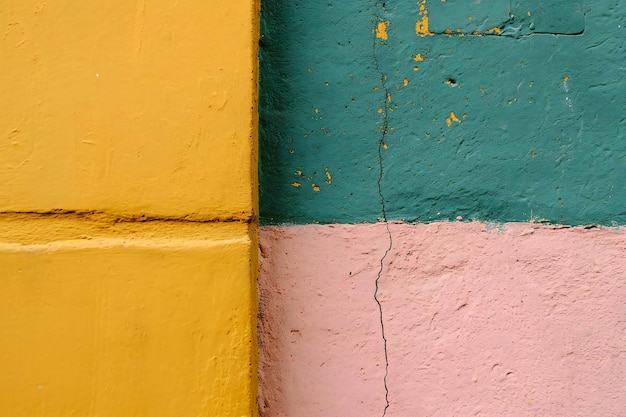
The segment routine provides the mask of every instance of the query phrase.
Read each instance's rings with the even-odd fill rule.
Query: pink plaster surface
[[[389,417],[437,416],[626,416],[626,229],[555,228],[530,224],[489,225],[480,223],[437,223],[425,225],[390,224],[393,246],[385,260],[379,284],[387,346]],[[263,417],[359,417],[382,416],[385,406],[385,358],[378,307],[374,299],[375,281],[389,240],[384,224],[366,225],[261,227],[260,313],[260,408]]]

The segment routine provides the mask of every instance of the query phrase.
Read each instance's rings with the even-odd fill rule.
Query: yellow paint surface
[[[246,217],[251,214],[256,200],[255,189],[249,187],[249,179],[256,174],[256,163],[250,155],[256,131],[256,0],[237,0],[225,2],[175,2],[167,0],[108,2],[5,0],[0,11],[0,61],[3,69],[0,78],[0,184],[0,211],[49,210],[55,208],[113,211],[123,213],[233,217]]]
[[[0,401],[3,415],[12,416],[250,416],[255,415],[252,408],[255,377],[251,361],[254,356],[253,329],[254,303],[249,302],[254,291],[253,243],[249,238],[211,239],[212,235],[221,237],[234,233],[229,224],[223,230],[198,224],[191,240],[187,229],[179,236],[171,236],[173,226],[164,227],[167,238],[151,238],[136,224],[139,236],[76,238],[70,228],[67,233],[68,240],[47,241],[46,237],[35,243],[0,243],[0,275],[3,287],[0,297],[0,313],[3,325],[0,329]],[[5,220],[2,225],[26,230],[30,228]],[[236,233],[245,236],[248,227],[240,224]],[[72,225],[62,221],[55,226],[62,229]],[[98,230],[83,229],[97,235]]]
[[[256,173],[258,0],[223,2],[174,2],[165,0],[118,2],[34,2],[7,0],[0,9],[0,61],[3,67],[0,77],[0,274],[3,289],[0,293],[0,400],[3,415],[14,417],[77,415],[87,417],[256,416],[256,242],[257,182]]]

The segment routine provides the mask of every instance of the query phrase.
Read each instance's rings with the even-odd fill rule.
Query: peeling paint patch
[[[421,0],[417,3],[419,4],[419,15],[420,17],[416,23],[415,29],[417,36],[431,36],[434,34],[429,31],[429,24],[428,11],[426,7],[426,0]]]
[[[376,38],[386,40],[388,40],[387,28],[389,27],[390,22],[388,21],[380,21],[377,26],[376,31]]]
[[[456,116],[454,112],[450,112],[450,116],[447,118],[446,119],[446,123],[448,127],[450,127],[453,121],[457,123],[461,123],[461,120]]]
[[[325,182],[330,185],[332,182],[332,177],[330,173],[328,168],[326,166],[325,168],[325,172],[326,178]]]

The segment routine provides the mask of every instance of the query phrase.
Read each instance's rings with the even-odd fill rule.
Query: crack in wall
[[[386,40],[386,27],[387,23],[380,16],[379,11],[380,7],[378,1],[375,2],[376,12],[376,28],[374,29],[373,48],[373,56],[375,67],[380,76],[380,88],[384,94],[382,110],[383,122],[379,127],[380,135],[378,142],[378,157],[379,173],[377,181],[377,187],[381,205],[381,220],[385,225],[389,243],[381,259],[375,283],[374,299],[378,307],[385,362],[385,372],[383,380],[385,392],[385,405],[382,416],[385,417],[390,406],[388,381],[389,369],[389,362],[387,345],[387,341],[382,303],[378,297],[380,286],[380,281],[384,270],[385,260],[392,248],[393,242],[386,211],[384,194],[382,188],[382,181],[384,173],[383,155],[383,151],[387,148],[386,139],[388,131],[388,119],[389,105],[391,98],[390,93],[386,85],[386,76],[380,67],[377,51],[377,47],[385,43],[379,40],[384,36]],[[380,30],[382,24],[382,35]],[[384,2],[381,7],[384,9]]]
[[[553,36],[580,36],[584,35],[584,29],[578,32],[572,33],[548,32],[550,31],[542,32],[539,31],[522,35],[521,31],[521,26],[515,27],[503,24],[497,27],[500,33],[476,32],[464,32],[438,31],[430,32],[430,36],[462,37],[466,36],[475,37],[495,37],[512,38],[516,39],[525,38],[536,36],[552,35]]]

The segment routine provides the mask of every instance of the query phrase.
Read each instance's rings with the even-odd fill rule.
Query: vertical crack
[[[382,186],[382,182],[384,171],[383,156],[383,152],[387,147],[386,140],[388,132],[388,115],[391,96],[386,84],[386,76],[380,66],[377,51],[379,45],[384,44],[381,39],[387,39],[386,28],[389,22],[385,22],[379,15],[379,1],[375,1],[376,13],[376,28],[374,29],[373,46],[373,55],[375,67],[380,76],[380,88],[384,94],[382,110],[383,121],[379,127],[380,135],[378,142],[378,157],[379,173],[377,183],[377,187],[381,205],[381,221],[385,223],[386,230],[388,238],[388,245],[384,253],[379,262],[379,268],[375,282],[375,286],[374,299],[378,307],[381,332],[383,343],[385,366],[385,372],[383,381],[385,392],[385,405],[382,416],[385,417],[390,404],[389,399],[389,390],[387,381],[389,373],[389,365],[387,343],[383,310],[382,304],[378,296],[380,288],[380,281],[384,270],[385,260],[392,248],[392,237],[387,217],[385,202]],[[380,31],[381,25],[383,25],[384,37],[382,37]],[[382,6],[384,10],[384,2]]]

